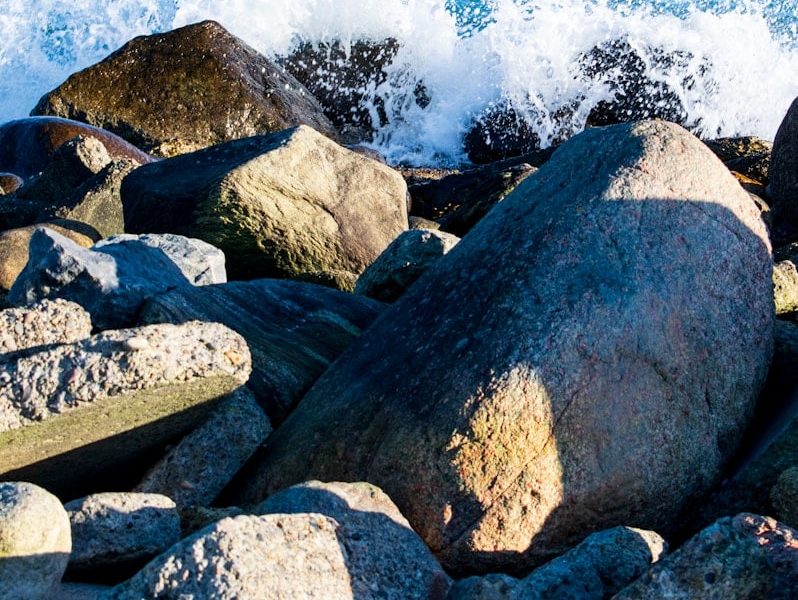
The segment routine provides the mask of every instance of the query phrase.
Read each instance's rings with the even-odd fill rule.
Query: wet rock
[[[794,312],[798,309],[798,272],[794,263],[788,260],[775,263],[773,271],[774,297],[776,315],[785,315]]]
[[[113,132],[141,148],[160,156],[171,156],[235,139],[277,131],[304,123],[331,137],[338,135],[317,102],[302,84],[213,21],[205,21],[160,34],[137,37],[99,63],[73,75],[63,84],[43,97],[31,113],[38,115],[51,115],[77,119]]]
[[[762,154],[742,157],[728,161],[724,164],[731,170],[739,173],[759,183],[763,186],[767,186],[769,180],[770,152]]]
[[[26,479],[45,486],[62,495],[74,497],[129,482],[130,477],[140,478],[134,468],[138,458],[198,426],[218,400],[244,384],[251,370],[250,355],[244,339],[220,324],[192,322],[181,325],[160,325],[103,333],[80,342],[45,348],[41,351],[0,355],[0,477]]]
[[[64,300],[45,300],[26,308],[11,308],[0,311],[0,354],[53,344],[69,344],[88,338],[91,334],[92,326],[89,314],[78,305]]]
[[[754,598],[776,600],[793,598],[798,581],[798,532],[770,518],[744,513],[736,516],[720,519],[659,562],[645,575],[615,596],[613,600],[665,598],[680,600],[719,598],[726,600],[739,600]]]
[[[162,494],[169,497],[179,506],[210,505],[271,431],[271,424],[251,393],[245,388],[240,388],[216,407],[206,422],[185,437],[156,464],[136,487],[134,491],[152,494]]]
[[[69,522],[66,512],[57,498],[43,489],[29,483],[17,482],[1,482],[0,487],[0,597],[9,600],[36,600],[50,597],[65,571],[72,546]]]
[[[476,164],[490,163],[541,150],[542,142],[533,125],[534,116],[518,110],[508,101],[501,101],[486,108],[477,118],[474,124],[464,138],[464,147],[469,159]]]
[[[394,302],[430,267],[441,257],[448,253],[459,241],[457,237],[443,232],[427,230],[414,230],[405,232],[396,238],[376,260],[358,278],[355,288],[355,293],[362,294],[383,302]]]
[[[588,130],[562,146],[545,166],[501,203],[387,310],[323,375],[233,482],[232,503],[255,501],[289,485],[307,480],[367,480],[384,489],[444,564],[455,573],[529,569],[567,550],[591,531],[623,524],[666,532],[677,526],[680,511],[714,484],[739,441],[767,373],[773,342],[772,264],[768,236],[758,210],[720,161],[697,139],[677,125],[657,121]]]
[[[769,184],[768,188],[770,197],[783,214],[785,218],[794,224],[798,223],[798,97],[791,105],[778,130],[773,145],[769,173]]]
[[[779,477],[775,485],[771,489],[770,496],[772,504],[775,510],[775,514],[778,520],[791,527],[798,526],[798,465],[785,470]]]
[[[22,178],[12,173],[0,173],[0,189],[3,194],[11,194],[17,191],[22,186],[23,182]]]
[[[302,126],[271,135],[236,141],[140,168],[126,178],[122,188],[126,227],[132,232],[153,232],[168,231],[202,239],[222,249],[227,256],[228,272],[232,278],[282,277],[289,278],[305,272],[341,270],[359,274],[397,235],[407,228],[406,186],[401,176],[390,168],[348,150],[308,127]]]
[[[718,138],[710,140],[705,140],[705,144],[725,163],[736,161],[741,159],[752,158],[758,158],[764,155],[769,156],[773,148],[773,143],[755,136],[743,136],[739,137],[732,137]]]
[[[348,554],[347,564],[351,580],[353,598],[417,599],[444,598],[451,581],[424,543],[413,530],[388,496],[378,488],[367,483],[309,482],[281,491],[256,508],[257,514],[288,514],[317,513],[333,519],[339,524],[338,535]]]
[[[385,306],[373,300],[314,285],[287,281],[260,280],[177,290],[161,295],[147,303],[141,311],[140,323],[179,322],[195,319],[222,323],[241,334],[248,342],[253,358],[253,373],[248,385],[275,425],[281,423],[312,384],[328,367],[379,315]]]

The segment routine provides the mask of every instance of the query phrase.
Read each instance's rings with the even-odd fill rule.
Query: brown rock
[[[0,195],[5,194],[12,194],[20,188],[23,182],[22,178],[12,173],[0,173]]]

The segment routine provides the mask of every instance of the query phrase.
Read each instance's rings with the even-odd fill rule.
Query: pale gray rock
[[[0,354],[51,344],[70,344],[87,338],[91,335],[92,327],[90,316],[81,306],[64,300],[45,300],[25,308],[11,308],[0,311]]]
[[[59,582],[66,568],[72,546],[69,522],[66,512],[58,499],[47,491],[33,484],[22,482],[1,482],[0,487],[0,596],[5,600],[42,600],[50,597],[54,588]]]

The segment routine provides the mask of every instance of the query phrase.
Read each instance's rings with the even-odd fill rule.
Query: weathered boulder
[[[68,512],[72,535],[72,551],[69,561],[70,571],[96,571],[103,569],[141,566],[179,541],[181,536],[181,521],[174,502],[168,497],[156,494],[130,493],[105,493],[91,495],[69,502],[64,507]]]
[[[776,314],[781,315],[789,314],[798,310],[798,272],[794,263],[788,259],[774,264],[773,273],[774,299]]]
[[[115,588],[109,594],[106,600],[140,600],[144,598],[322,598],[332,600],[354,600],[350,575],[348,571],[348,551],[339,539],[339,525],[332,519],[316,514],[240,516],[225,519],[185,539],[151,562],[135,576]]]
[[[66,568],[72,546],[69,521],[66,512],[58,499],[47,491],[32,484],[19,482],[1,482],[0,487],[0,597],[9,600],[36,600],[52,597],[53,590],[60,580]]]
[[[355,293],[365,295],[384,302],[394,302],[429,268],[441,257],[448,253],[459,241],[458,237],[441,231],[423,230],[411,230],[403,233],[395,239],[377,259],[360,275],[355,286]]]
[[[112,159],[129,159],[141,164],[145,164],[155,159],[111,132],[82,123],[54,117],[33,117],[8,122],[0,126],[0,171],[8,171],[26,179],[43,171],[59,147],[79,136],[97,139],[102,142]]]
[[[794,223],[798,223],[798,97],[793,102],[778,129],[773,145],[769,173],[769,183],[768,188],[770,197],[787,219]]]
[[[573,549],[536,570],[526,578],[518,580],[508,576],[496,575],[469,578],[455,583],[446,600],[545,600],[551,598],[562,600],[602,600],[610,597],[642,575],[666,553],[667,547],[665,540],[655,532],[625,527],[617,527],[592,534]]]
[[[239,140],[143,167],[126,177],[122,187],[126,228],[132,232],[170,232],[200,238],[224,250],[228,260],[228,271],[233,278],[292,277],[303,272],[341,270],[359,273],[407,226],[406,186],[401,176],[388,167],[346,149],[308,127],[302,126],[274,134]]]
[[[668,532],[686,503],[709,488],[739,441],[767,372],[773,343],[772,265],[768,237],[756,207],[718,159],[702,143],[679,126],[656,121],[587,130],[560,148],[549,162],[498,205],[454,249],[428,270],[320,379],[234,482],[233,503],[250,502],[305,479],[370,481],[385,490],[447,568],[460,573],[531,568],[567,550],[588,532],[621,524]]]
[[[7,296],[10,302],[18,305],[29,304],[45,298],[63,298],[81,305],[91,314],[94,325],[101,329],[129,326],[133,323],[143,303],[148,299],[168,290],[211,282],[225,281],[222,252],[199,240],[192,240],[173,235],[123,236],[102,241],[90,249],[83,248],[64,236],[46,228],[36,229],[30,241],[28,263],[15,281]]]
[[[45,95],[31,113],[72,118],[112,131],[141,148],[160,156],[171,156],[235,139],[277,131],[304,123],[331,137],[337,135],[334,127],[324,115],[319,104],[301,83],[213,21],[205,21],[160,34],[137,37],[100,62],[73,75],[59,87]]]
[[[244,339],[220,324],[192,322],[181,325],[159,325],[99,334],[80,342],[44,348],[36,352],[0,355],[0,477],[30,480],[58,493],[74,497],[108,488],[121,481],[127,486],[139,479],[143,470],[135,463],[140,457],[198,426],[218,400],[247,382],[252,362]]]
[[[209,506],[272,430],[269,421],[248,388],[240,388],[216,407],[206,422],[185,437],[175,446],[150,470],[136,487],[134,491],[151,494],[162,494],[169,497],[179,506]]]
[[[318,513],[335,520],[339,525],[338,536],[348,555],[347,564],[351,580],[352,598],[419,599],[444,598],[450,585],[450,580],[427,547],[414,531],[387,495],[375,486],[365,483],[318,482],[314,481],[291,487],[274,495],[256,509],[257,514],[289,514]]]
[[[775,484],[771,489],[770,494],[771,501],[774,508],[776,517],[782,522],[791,527],[798,527],[798,466],[788,468],[782,472]]]
[[[314,271],[302,273],[294,277],[292,280],[302,282],[315,284],[347,292],[354,292],[355,286],[358,278],[357,274],[342,270],[331,270],[329,271]]]
[[[248,385],[275,425],[281,423],[312,384],[379,315],[385,306],[373,300],[306,283],[272,280],[258,280],[176,290],[156,297],[143,306],[139,319],[143,323],[179,323],[194,319],[222,323],[241,334],[247,341],[253,357],[253,372]]]
[[[17,191],[22,186],[23,182],[22,178],[12,173],[4,173],[0,172],[0,193],[5,194],[11,194]]]
[[[0,311],[0,354],[53,344],[69,344],[88,338],[91,334],[92,326],[89,314],[79,305],[59,299],[53,301],[45,300],[26,308],[11,308]]]
[[[709,599],[740,600],[752,598],[779,600],[793,598],[798,585],[798,532],[768,517],[743,513],[733,517],[723,518],[704,530],[655,565],[640,579],[614,596],[613,600],[666,598],[674,600],[690,600]]]

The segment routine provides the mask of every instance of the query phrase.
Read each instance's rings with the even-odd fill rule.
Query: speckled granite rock
[[[55,300],[45,300],[26,308],[11,308],[0,311],[0,354],[51,344],[69,344],[88,338],[91,334],[92,327],[89,314],[81,307],[74,303],[59,299]]]

